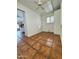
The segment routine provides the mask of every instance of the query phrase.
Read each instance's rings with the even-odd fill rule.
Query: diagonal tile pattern
[[[18,41],[17,48],[17,59],[62,59],[62,47],[61,40],[59,35],[56,35],[52,33],[46,32],[43,32],[39,33],[31,37],[27,37],[23,39],[19,42]]]

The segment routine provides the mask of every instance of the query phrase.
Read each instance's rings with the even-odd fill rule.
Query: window
[[[49,16],[51,17],[47,17],[47,23],[54,23],[54,16]]]
[[[24,20],[24,11],[23,11],[19,9],[17,9],[17,22],[25,21]]]
[[[50,21],[50,17],[47,17],[47,23],[48,23],[52,22]]]

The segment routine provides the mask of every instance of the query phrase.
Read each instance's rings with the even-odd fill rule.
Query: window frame
[[[50,23],[54,23],[54,16],[49,16],[49,17],[47,17],[47,19],[46,19],[46,23],[50,24]],[[53,20],[52,20],[52,17],[53,17]],[[48,19],[48,18],[50,18]]]

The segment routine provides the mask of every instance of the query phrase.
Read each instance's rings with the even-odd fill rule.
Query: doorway
[[[22,39],[23,39],[23,38],[25,35],[24,25],[24,21],[25,17],[24,16],[25,12],[19,9],[17,9],[17,42]]]

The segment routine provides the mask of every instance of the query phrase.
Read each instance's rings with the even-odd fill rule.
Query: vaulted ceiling
[[[22,4],[35,11],[41,14],[43,14],[56,10],[60,8],[61,0],[42,0],[43,5],[41,6],[45,9],[39,8],[38,9],[38,5],[34,2],[38,2],[38,0],[18,0],[16,1]],[[52,6],[52,8],[48,8],[51,7]],[[49,5],[48,3],[49,1]]]

